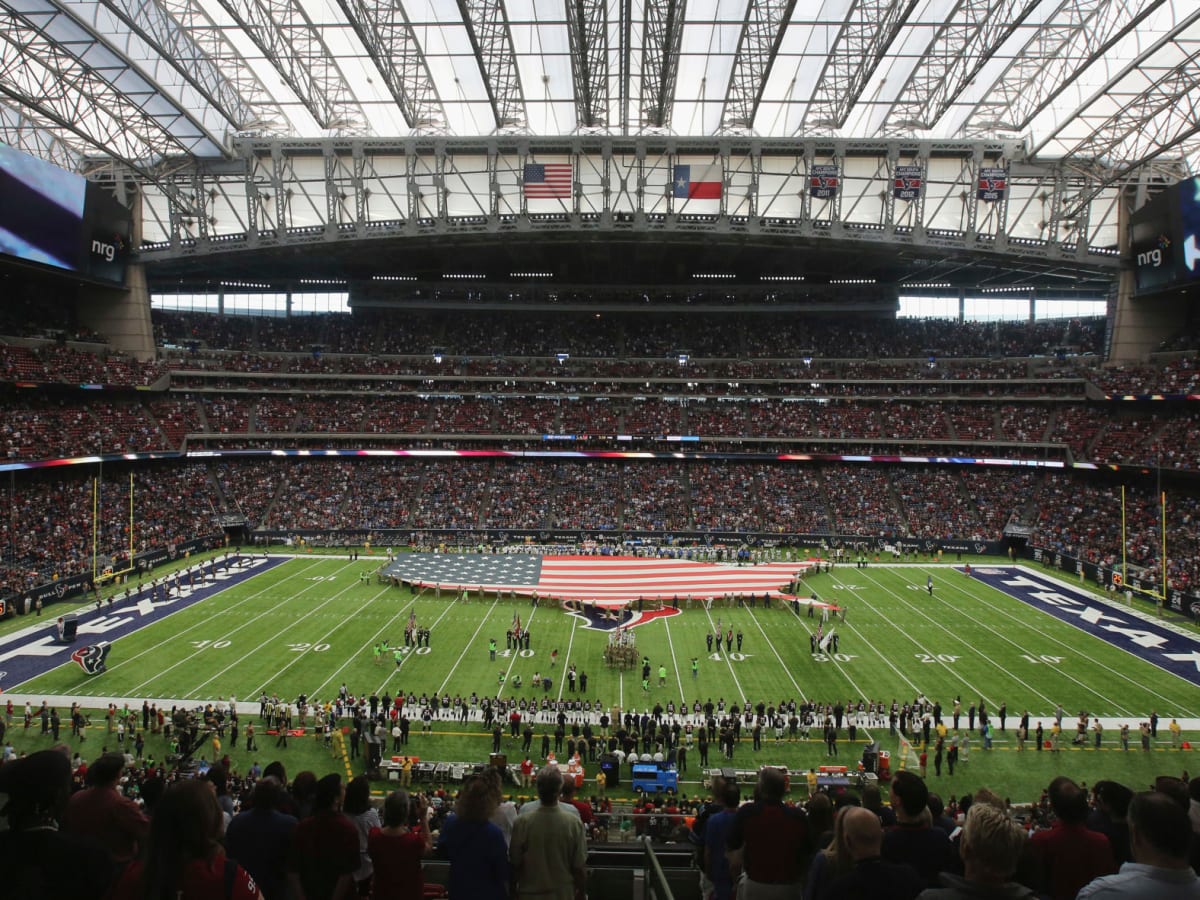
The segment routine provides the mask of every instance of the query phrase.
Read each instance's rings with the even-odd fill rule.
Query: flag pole
[[[132,470],[130,473],[129,492],[129,567],[133,566],[135,539],[134,536],[134,478]]]
[[[1162,491],[1160,495],[1161,525],[1161,559],[1162,573],[1161,598],[1165,604],[1167,597],[1167,590],[1168,586],[1167,577],[1168,562],[1167,551],[1166,503],[1166,492]]]
[[[1121,575],[1123,585],[1127,574],[1126,556],[1126,548],[1127,544],[1126,535],[1126,493],[1125,486],[1121,486],[1121,546],[1122,556]]]
[[[92,582],[95,583],[97,571],[98,525],[98,500],[99,492],[98,479],[94,475],[93,480],[93,529],[92,552]]]

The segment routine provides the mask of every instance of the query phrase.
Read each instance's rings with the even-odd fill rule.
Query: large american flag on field
[[[775,562],[742,566],[674,559],[572,555],[402,553],[383,573],[417,587],[438,587],[452,591],[463,590],[510,591],[525,595],[538,594],[543,598],[576,600],[616,608],[637,599],[708,598],[731,594],[791,597],[787,590],[796,575],[812,566],[809,562]]]

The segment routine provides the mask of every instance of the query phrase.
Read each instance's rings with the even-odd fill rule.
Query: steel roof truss
[[[525,101],[507,15],[502,0],[458,0],[458,5],[472,43],[494,115],[497,130],[523,129],[527,122]]]
[[[752,131],[758,108],[787,26],[797,0],[751,0],[744,20],[730,77],[721,127],[725,130]]]
[[[844,126],[853,108],[903,26],[917,5],[918,0],[854,0],[814,88],[800,128],[797,133],[838,130]]]
[[[447,118],[426,61],[414,31],[401,4],[392,2],[378,3],[367,0],[337,0],[380,73],[408,126],[416,131],[435,132],[446,128]]]
[[[886,128],[890,134],[932,130],[961,92],[1038,5],[1041,0],[960,0],[954,11],[938,31],[924,57],[919,61],[889,112]]]
[[[364,133],[367,129],[365,114],[326,46],[306,13],[296,0],[219,0],[222,6],[244,30],[313,117],[320,128],[338,134]]]
[[[609,124],[609,49],[606,0],[565,0],[577,121],[579,128],[604,128]]]
[[[686,5],[686,0],[645,0],[645,14],[641,76],[640,80],[641,112],[641,125],[645,127],[662,128],[669,126],[674,98]],[[779,0],[763,0],[769,5]],[[759,0],[751,0],[752,4],[757,5]]]

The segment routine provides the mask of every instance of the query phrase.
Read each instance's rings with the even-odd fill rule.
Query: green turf
[[[985,754],[976,739],[963,772],[931,779],[943,793],[962,793],[986,785],[1018,801],[1035,799],[1051,778],[1061,772],[1089,782],[1109,776],[1139,787],[1161,772],[1179,773],[1192,758],[1160,744],[1153,753],[1120,752],[1111,733],[1104,749],[1017,754],[1010,738],[1022,708],[1046,722],[1058,702],[1073,716],[1082,708],[1097,716],[1127,717],[1134,727],[1155,708],[1162,718],[1200,716],[1200,692],[1182,680],[948,568],[929,565],[846,567],[808,578],[808,588],[848,606],[839,655],[814,658],[809,653],[810,620],[785,609],[694,608],[636,629],[638,649],[668,669],[667,687],[643,691],[639,673],[608,670],[601,659],[608,638],[553,606],[506,599],[453,603],[360,579],[378,560],[351,561],[314,554],[295,559],[114,643],[107,674],[88,679],[72,664],[9,690],[15,694],[160,698],[182,704],[233,696],[249,701],[265,690],[291,699],[303,691],[313,700],[332,697],[343,682],[356,694],[387,691],[514,696],[513,675],[521,674],[526,696],[543,696],[528,685],[535,670],[555,678],[551,695],[569,697],[562,674],[569,661],[589,677],[587,696],[611,707],[646,709],[658,701],[818,699],[913,699],[919,692],[949,708],[954,697],[1008,704],[1010,733],[997,735],[996,750]],[[492,745],[478,724],[439,723],[432,738],[413,733],[414,750],[425,758],[484,760]],[[737,750],[734,766],[749,768],[766,761],[805,769],[828,762],[820,742],[774,744],[754,754],[747,738]],[[383,637],[400,646],[411,610],[432,633],[430,649],[377,665],[370,648]],[[335,766],[328,751],[311,738],[285,751],[290,770]],[[708,654],[704,638],[717,621],[746,635],[741,654]],[[504,636],[517,612],[533,637],[529,656],[504,650]],[[18,749],[41,745],[46,739],[18,728],[10,732]],[[840,763],[852,763],[862,751],[842,735]],[[893,753],[898,744],[884,729],[873,734]],[[499,660],[489,661],[487,643],[494,636],[500,647]],[[699,760],[693,752],[689,778],[699,780]],[[932,598],[923,589],[930,573],[938,585]],[[273,758],[273,749],[261,741],[260,762]],[[244,767],[251,759],[240,747],[233,758]],[[700,659],[699,678],[690,675],[693,655]],[[551,669],[552,649],[559,650],[559,665]],[[514,760],[518,746],[505,744]]]

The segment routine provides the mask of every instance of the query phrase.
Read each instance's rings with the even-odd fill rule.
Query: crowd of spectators
[[[159,345],[256,351],[359,353],[417,355],[440,349],[448,356],[552,357],[560,351],[578,357],[662,357],[686,353],[695,357],[728,357],[791,358],[797,349],[818,350],[822,356],[869,358],[973,358],[1058,356],[1065,350],[1074,355],[1097,354],[1103,342],[1104,319],[1053,320],[1036,323],[964,323],[935,319],[878,320],[812,316],[804,317],[766,311],[751,315],[696,310],[687,315],[643,309],[595,312],[552,309],[549,313],[476,307],[450,310],[404,309],[402,316],[377,310],[311,316],[242,318],[200,313],[152,312]]]
[[[1200,433],[1193,414],[1175,407],[1144,414],[1079,405],[850,401],[802,402],[785,399],[733,398],[682,403],[652,398],[603,398],[435,395],[376,398],[337,395],[205,393],[148,400],[110,396],[88,402],[74,395],[20,394],[1,401],[0,446],[7,459],[18,460],[183,449],[185,437],[211,448],[238,449],[321,446],[323,440],[352,440],[362,447],[455,447],[463,439],[495,449],[540,449],[547,437],[569,436],[580,442],[574,449],[629,449],[625,436],[641,448],[680,434],[698,439],[692,450],[1009,457],[1078,460],[1194,469],[1200,456]],[[1040,444],[1023,451],[1012,444]]]
[[[989,540],[995,538],[995,533],[985,534],[974,506],[964,490],[960,473],[931,467],[906,467],[892,472],[892,482],[906,528],[906,536],[914,538]]]
[[[447,860],[450,895],[500,900],[510,896],[586,896],[588,857],[631,820],[639,838],[689,849],[703,898],[802,897],[809,900],[861,897],[936,900],[1102,900],[1200,897],[1200,780],[1162,774],[1143,792],[1107,778],[1088,786],[1063,775],[1052,779],[1035,803],[1014,803],[985,787],[945,799],[913,768],[895,772],[884,791],[873,782],[802,792],[779,769],[764,765],[751,785],[714,772],[703,793],[638,798],[631,809],[608,798],[603,788],[586,799],[554,764],[526,776],[536,793],[508,795],[494,768],[466,776],[461,785],[405,783],[376,804],[367,778],[302,771],[290,778],[282,760],[239,774],[227,757],[185,772],[138,753],[109,751],[87,761],[63,744],[0,762],[0,789],[6,795],[0,857],[9,887],[19,896],[68,897],[96,893],[121,899],[146,896],[259,897],[429,896],[423,859]]]
[[[116,571],[128,566],[130,545],[135,553],[168,547],[190,539],[209,537],[221,531],[214,521],[213,497],[205,464],[188,464],[180,466],[161,466],[135,470],[131,487],[129,472],[83,472],[59,470],[28,473],[10,483],[7,514],[0,523],[0,594],[19,593],[37,585],[76,575],[92,574],[94,563],[102,569],[107,561]],[[131,492],[135,514],[133,539],[129,533]]]

